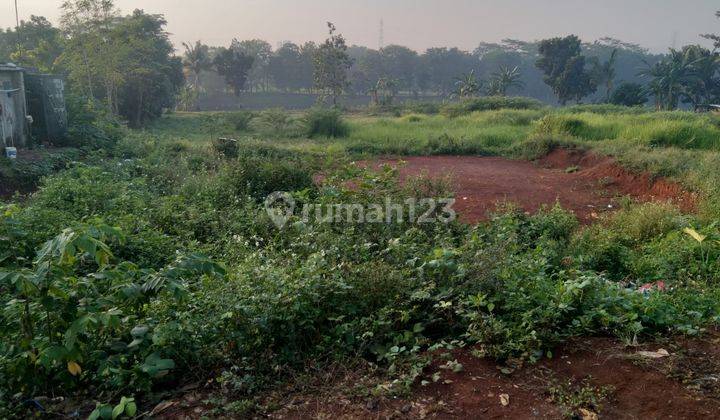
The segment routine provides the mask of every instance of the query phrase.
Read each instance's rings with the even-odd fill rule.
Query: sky
[[[690,43],[711,44],[698,36],[702,33],[720,33],[720,20],[713,15],[720,7],[719,0],[115,0],[117,7],[126,14],[139,7],[149,13],[165,14],[173,43],[201,41],[211,45],[227,45],[233,39],[263,39],[276,46],[285,41],[302,42],[323,40],[326,34],[326,21],[332,21],[349,43],[377,48],[380,40],[380,20],[384,22],[384,45],[401,44],[422,52],[429,47],[454,46],[471,51],[481,42],[496,42],[506,38],[533,40],[576,33],[585,42],[608,36],[639,44],[655,52],[662,52],[673,46],[679,47]],[[17,0],[21,19],[27,19],[32,14],[45,16],[55,23],[59,20],[61,0]],[[0,27],[15,27],[14,0],[0,0]]]

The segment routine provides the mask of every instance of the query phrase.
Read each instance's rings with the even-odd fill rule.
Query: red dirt
[[[697,198],[694,194],[684,191],[679,185],[660,178],[654,179],[648,174],[634,174],[618,165],[611,158],[603,158],[583,152],[558,149],[536,162],[490,157],[456,156],[407,157],[400,159],[384,159],[379,162],[394,165],[402,161],[407,163],[399,167],[401,179],[423,175],[435,178],[450,175],[457,201],[455,207],[463,221],[472,223],[487,219],[488,213],[504,202],[513,202],[529,213],[535,212],[543,206],[551,206],[558,202],[566,209],[573,211],[582,222],[587,223],[599,217],[601,213],[614,209],[620,196],[629,196],[642,202],[655,201],[676,203],[683,211],[691,212],[695,209]],[[577,167],[574,172],[568,173],[567,169]]]
[[[598,413],[600,418],[625,419],[689,419],[712,418],[720,411],[720,401],[716,396],[704,395],[665,373],[666,366],[685,361],[683,353],[693,346],[692,342],[669,343],[670,356],[660,359],[641,358],[635,353],[640,350],[657,351],[663,344],[656,343],[638,348],[628,348],[612,340],[603,338],[590,338],[580,342],[567,344],[557,351],[554,358],[504,375],[494,361],[473,357],[468,350],[453,350],[451,360],[458,360],[464,367],[462,372],[454,373],[438,368],[443,362],[437,362],[424,372],[426,381],[435,372],[441,372],[441,379],[427,386],[415,385],[413,395],[406,399],[380,398],[361,398],[338,394],[344,385],[330,386],[332,390],[321,397],[313,395],[294,398],[290,404],[272,414],[272,418],[492,418],[525,419],[529,418],[556,419],[565,417],[580,418],[582,408],[591,414]],[[566,393],[579,390],[578,384],[583,381],[596,389],[605,389],[608,395],[597,407],[583,406],[569,408],[553,397],[549,388],[555,384],[576,384],[565,387]],[[509,395],[509,404],[505,406],[501,403],[501,394]],[[703,375],[711,373],[717,376],[720,372],[716,369]]]

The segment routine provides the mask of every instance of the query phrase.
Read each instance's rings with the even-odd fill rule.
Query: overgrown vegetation
[[[404,362],[446,339],[475,344],[477,353],[498,359],[519,358],[531,361],[551,354],[554,346],[571,337],[607,333],[630,343],[652,334],[699,334],[719,317],[720,233],[714,223],[719,209],[708,199],[700,216],[682,215],[669,205],[629,205],[601,223],[581,229],[573,215],[555,207],[531,216],[513,209],[502,209],[488,222],[473,226],[458,224],[342,224],[302,223],[298,213],[279,231],[265,212],[263,201],[273,191],[291,191],[297,202],[371,204],[385,199],[445,195],[442,185],[400,186],[393,171],[373,172],[345,163],[355,154],[488,154],[541,156],[557,145],[625,150],[620,157],[658,173],[668,173],[701,191],[714,192],[714,146],[700,135],[717,129],[716,117],[679,113],[621,113],[622,108],[586,107],[553,111],[517,100],[500,110],[464,112],[457,116],[416,114],[417,104],[400,117],[345,117],[350,128],[344,137],[332,137],[344,123],[336,111],[314,111],[306,116],[275,110],[258,113],[179,114],[161,119],[146,132],[133,131],[104,147],[101,156],[89,155],[57,174],[45,177],[39,190],[27,200],[4,205],[0,218],[0,275],[3,304],[0,363],[5,414],[22,412],[24,400],[40,395],[69,395],[91,388],[99,410],[153,402],[153,391],[186,380],[188,371],[198,378],[215,377],[231,400],[245,400],[285,378],[280,372],[301,369],[305,365],[362,357],[396,370],[398,388],[412,383],[419,373]],[[682,124],[703,148],[684,141],[659,145],[656,139],[675,135],[672,124]],[[678,160],[671,153],[696,153],[700,160],[683,157],[684,171],[672,165]],[[661,280],[667,287],[641,293],[638,287]],[[639,143],[647,146],[643,154],[633,154]],[[659,133],[633,138],[627,133]]]
[[[553,355],[554,348],[568,339],[591,335],[609,335],[630,344],[662,334],[699,335],[720,321],[720,173],[720,120],[716,115],[621,106],[641,104],[647,92],[631,84],[614,91],[615,51],[603,62],[582,55],[589,47],[573,37],[484,48],[478,55],[538,47],[539,65],[560,101],[578,101],[603,85],[605,99],[616,103],[552,109],[533,99],[504,95],[524,86],[519,67],[497,69],[484,89],[471,70],[456,85],[461,102],[395,104],[395,88],[418,89],[420,80],[376,80],[375,106],[366,113],[342,114],[338,107],[295,112],[280,110],[164,114],[182,83],[180,60],[172,55],[162,17],[137,11],[128,17],[116,13],[111,1],[68,1],[64,6],[62,33],[40,18],[31,22],[52,52],[52,64],[38,55],[41,42],[30,42],[28,57],[52,70],[56,59],[68,69],[73,88],[69,97],[70,131],[65,149],[18,161],[0,160],[4,193],[34,191],[31,195],[7,198],[0,206],[0,417],[32,416],[54,397],[66,398],[91,418],[137,417],[139,408],[159,402],[168,390],[199,382],[231,403],[217,411],[232,416],[251,414],[257,396],[313,365],[315,369],[346,361],[368,360],[393,381],[376,392],[402,393],[419,380],[433,350],[448,343],[472,347],[476,356],[531,363]],[[389,155],[493,155],[534,160],[558,147],[581,148],[612,156],[627,167],[674,179],[698,194],[699,213],[684,214],[670,204],[623,202],[617,211],[586,227],[558,205],[530,214],[513,207],[500,207],[486,223],[358,223],[351,220],[324,223],[302,220],[301,204],[372,206],[390,199],[407,204],[416,215],[428,210],[419,198],[451,196],[443,181],[424,180],[401,183],[393,168],[369,169],[353,160]],[[271,62],[271,48],[257,41],[237,41],[214,56],[200,43],[185,48],[195,90],[212,63],[236,95]],[[657,106],[673,110],[681,101],[697,105],[714,97],[717,68],[702,83],[689,85],[665,77],[696,71],[699,63],[717,65],[704,49],[684,48],[650,68]],[[353,64],[344,39],[329,23],[329,38],[322,46],[286,47],[272,59],[306,68],[305,52],[314,58],[315,84],[334,105],[348,87],[348,70]],[[610,391],[582,384],[560,384],[550,390],[551,397],[571,415],[584,408],[597,410]],[[297,205],[280,229],[266,209],[267,196],[284,190]],[[446,68],[438,64],[425,82],[442,94],[453,88]],[[458,50],[432,49],[424,54],[431,64],[469,55]],[[381,54],[409,57],[403,47],[389,46]],[[288,76],[287,88],[301,88],[303,83]],[[136,129],[124,128],[120,116]]]

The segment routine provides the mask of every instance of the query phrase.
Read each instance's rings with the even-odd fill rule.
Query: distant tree
[[[586,59],[581,53],[581,41],[577,36],[571,35],[563,38],[554,38],[541,41],[538,48],[539,57],[535,65],[545,74],[544,81],[550,86],[562,105],[566,104],[569,100],[579,101],[584,97],[596,91],[597,87],[586,68]]]
[[[291,43],[284,43],[273,55],[269,60],[268,69],[269,74],[274,83],[277,88],[285,91],[292,90],[296,90],[302,88],[302,82],[301,75],[299,71],[302,63],[301,51],[298,45]]]
[[[482,89],[483,83],[476,78],[474,70],[471,70],[470,72],[459,77],[455,79],[455,89],[452,96],[460,98],[468,98],[476,96],[480,93]]]
[[[639,106],[643,105],[648,101],[648,97],[646,89],[641,84],[628,82],[623,82],[611,94],[609,102],[616,105],[633,106]]]
[[[705,35],[700,35],[704,38],[714,41],[714,46],[716,49],[720,49],[720,35],[714,34],[703,34]],[[716,17],[720,18],[720,11],[717,11],[715,14]]]
[[[523,88],[525,84],[521,79],[521,74],[518,66],[511,68],[502,65],[499,70],[492,74],[487,91],[488,95],[506,96],[508,91],[513,88]]]
[[[612,51],[608,60],[602,63],[596,58],[593,61],[593,74],[594,82],[598,85],[605,85],[605,102],[609,102],[611,93],[614,87],[614,83],[616,76],[616,66],[618,51],[617,47]]]
[[[456,90],[455,78],[461,74],[466,74],[475,69],[477,62],[475,58],[468,53],[457,48],[430,48],[418,59],[419,65],[418,74],[416,77],[419,89],[425,91],[432,91],[445,95]]]
[[[650,79],[648,88],[655,98],[656,109],[672,110],[677,108],[681,98],[687,91],[687,86],[696,84],[700,81],[695,71],[694,64],[694,59],[687,49],[682,51],[671,49],[669,55],[664,59],[651,65],[648,63],[647,67],[640,72],[640,75]]]
[[[690,104],[696,108],[701,105],[705,105],[711,103],[717,103],[720,98],[720,54],[698,45],[691,45],[683,48],[682,52],[685,61],[689,62],[691,67],[690,76],[686,80],[680,94],[681,100],[685,103]]]
[[[321,101],[331,97],[333,106],[337,106],[339,97],[349,85],[348,80],[348,71],[352,65],[352,61],[347,52],[347,48],[345,40],[343,36],[335,33],[337,29],[332,23],[328,22],[329,36],[324,43],[320,45],[316,53],[314,63],[314,73],[315,85],[321,92]]]
[[[185,49],[185,53],[183,57],[183,63],[185,67],[193,76],[193,80],[192,84],[195,89],[199,89],[201,86],[200,76],[201,72],[212,68],[212,61],[210,58],[209,47],[198,40],[193,46],[186,43],[181,43]]]
[[[117,102],[114,96],[117,90],[117,86],[121,81],[122,73],[117,56],[123,53],[124,49],[120,50],[113,49],[110,33],[114,21],[120,17],[111,0],[67,0],[62,3],[61,27],[67,40],[64,51],[60,59],[69,72],[69,76],[73,86],[78,87],[87,98],[102,98],[101,92],[96,92],[98,85],[105,87],[105,101],[110,111],[117,114]]]
[[[270,78],[268,68],[271,57],[273,53],[271,45],[266,41],[258,39],[242,40],[244,41],[233,40],[230,48],[235,50],[244,55],[253,58],[253,66],[248,74],[248,79],[247,83],[251,90],[256,89],[268,90]]]
[[[57,58],[62,54],[63,48],[62,32],[55,27],[44,17],[32,15],[29,21],[21,21],[18,31],[8,30],[5,35],[7,44],[0,48],[0,55],[6,54],[6,60],[0,59],[0,62],[11,61],[26,67],[36,68],[42,72],[51,72],[55,70]],[[18,34],[20,35],[18,45]]]
[[[415,71],[418,65],[418,53],[406,47],[397,45],[388,45],[380,50],[380,55],[382,66],[383,77],[396,81],[397,88],[403,90],[412,90],[416,88]]]
[[[214,60],[214,65],[217,71],[225,80],[228,86],[230,86],[236,96],[240,95],[244,88],[248,79],[248,75],[253,65],[254,60],[253,57],[246,55],[233,48],[219,48],[216,56]]]
[[[161,116],[164,109],[170,109],[174,107],[177,93],[185,83],[182,60],[174,55],[174,48],[165,29],[167,23],[162,15],[147,14],[140,10],[135,10],[132,14],[117,21],[111,33],[111,46],[117,53],[116,57],[120,77],[116,86],[117,110],[119,115],[126,119],[131,125],[136,127],[144,125],[150,120]]]
[[[315,55],[316,57],[318,46],[313,42],[307,42],[300,47],[300,66],[297,70],[297,74],[299,79],[299,85],[304,89],[310,91],[314,86],[314,77]]]

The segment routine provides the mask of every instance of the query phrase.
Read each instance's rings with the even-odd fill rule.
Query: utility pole
[[[17,48],[19,55],[20,60],[22,57],[22,44],[20,32],[20,25],[18,7],[18,0],[15,0],[14,3],[15,7],[16,23]]]

